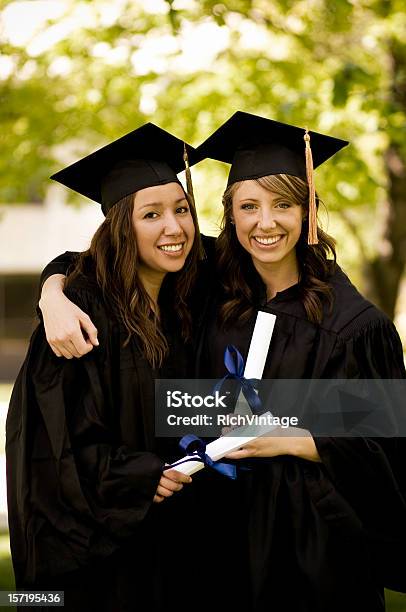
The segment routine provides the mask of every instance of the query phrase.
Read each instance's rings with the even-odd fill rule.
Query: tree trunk
[[[395,127],[390,127],[389,132],[391,139],[385,157],[388,181],[387,203],[388,207],[385,226],[382,233],[383,237],[381,252],[374,260],[368,263],[365,271],[367,278],[370,282],[371,297],[392,320],[394,318],[396,303],[406,263],[406,164],[402,147],[404,134],[402,130],[395,132]],[[397,43],[393,42],[390,46],[390,57],[392,65],[392,80],[391,103],[394,111],[406,115],[406,47]]]

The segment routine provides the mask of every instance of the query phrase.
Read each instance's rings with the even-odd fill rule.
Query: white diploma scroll
[[[263,373],[276,320],[276,316],[259,310],[257,317],[244,370],[244,379],[262,379]],[[229,453],[238,449],[253,440],[275,429],[276,425],[240,427],[208,444],[205,452],[213,461],[217,461]],[[202,462],[190,460],[179,465],[172,464],[174,469],[184,474],[191,475],[205,467]],[[241,391],[236,405],[235,414],[250,414],[251,410]],[[263,416],[273,416],[268,411]]]

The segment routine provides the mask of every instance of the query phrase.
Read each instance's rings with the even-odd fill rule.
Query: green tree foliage
[[[406,19],[402,0],[230,0],[104,1],[63,0],[53,3],[61,8],[22,46],[2,35],[0,69],[8,66],[0,82],[0,201],[42,201],[50,172],[150,119],[196,145],[238,108],[349,139],[352,144],[317,172],[317,188],[335,217],[339,233],[351,245],[350,252],[362,262],[370,294],[392,317],[406,258],[405,154],[406,66]],[[226,169],[210,162],[197,173],[202,214],[207,216],[217,209]],[[4,3],[3,15],[22,3]]]

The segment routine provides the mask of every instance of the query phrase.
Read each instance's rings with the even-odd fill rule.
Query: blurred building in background
[[[89,202],[78,207],[65,204],[63,190],[53,185],[49,190],[46,201],[42,204],[12,205],[0,205],[0,242],[1,246],[0,263],[0,382],[13,382],[25,355],[29,337],[36,324],[36,316],[35,309],[38,297],[39,276],[45,264],[59,254],[67,250],[82,250],[88,247],[91,237],[103,218],[101,211],[96,205]]]

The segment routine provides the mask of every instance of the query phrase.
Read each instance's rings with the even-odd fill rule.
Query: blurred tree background
[[[48,176],[55,171],[150,119],[196,146],[236,110],[244,110],[346,139],[352,144],[316,172],[317,189],[329,212],[323,216],[323,226],[337,238],[339,259],[361,290],[398,322],[404,341],[406,328],[406,303],[401,291],[406,259],[406,122],[406,15],[403,0],[157,0],[32,0],[23,2],[2,0],[0,18],[0,203],[42,202],[49,185]],[[205,229],[213,232],[220,213],[220,199],[226,176],[225,165],[206,160],[193,171],[200,215]],[[398,609],[406,609],[399,598]]]
[[[0,202],[41,201],[48,186],[47,177],[58,168],[151,119],[196,145],[238,108],[351,140],[351,145],[317,172],[317,187],[330,212],[344,265],[353,267],[363,290],[393,318],[406,262],[406,174],[405,170],[406,52],[406,17],[403,0],[235,0],[218,3],[212,0],[90,0],[34,0],[23,2],[3,2],[2,12],[0,70]],[[198,192],[201,215],[206,218],[218,216],[219,200],[226,170],[219,165],[207,161],[199,171]],[[27,24],[35,4],[42,7],[48,19]],[[20,13],[20,35],[8,36],[7,24]]]

